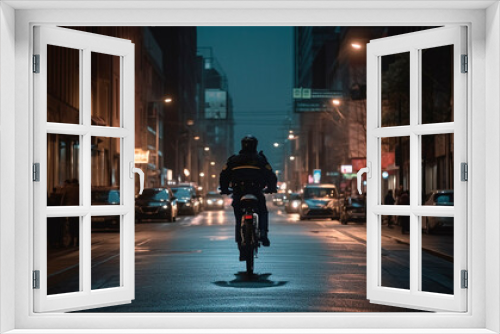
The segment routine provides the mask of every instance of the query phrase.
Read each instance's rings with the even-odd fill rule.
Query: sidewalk
[[[450,262],[453,262],[453,234],[447,234],[443,232],[429,235],[422,233],[422,250],[430,254],[438,257]],[[392,239],[400,243],[410,245],[410,237],[409,233],[401,234],[401,226],[393,225],[394,228],[390,228],[386,225],[382,225],[382,235]],[[366,225],[354,225],[351,223],[344,228],[337,230],[361,242],[366,243]],[[356,226],[361,228],[352,228]]]

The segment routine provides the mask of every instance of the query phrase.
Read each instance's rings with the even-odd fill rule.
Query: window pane
[[[47,295],[75,292],[80,291],[79,272],[80,269],[79,264],[80,256],[79,243],[80,217],[62,217],[58,218],[47,218]]]
[[[453,163],[454,143],[454,138],[453,134],[442,134],[438,135],[428,135],[422,136],[422,199],[423,205],[440,205],[453,206],[454,200],[453,196],[454,180],[453,181],[454,171]]]
[[[80,73],[79,64],[80,50],[61,47],[51,45],[47,45],[47,121],[52,122],[76,124],[80,124]]]
[[[454,294],[453,284],[454,282],[453,272],[454,273],[454,217],[421,217],[422,225],[422,284],[421,291],[449,294]]]
[[[410,231],[409,227],[410,223],[410,216],[381,216],[381,286],[386,287],[390,287],[404,289],[410,289]],[[396,223],[400,226],[395,226]]]
[[[47,202],[47,206],[69,206],[80,205],[79,168],[80,170],[79,153],[80,148],[79,144],[80,136],[73,135],[47,134],[47,193],[48,197]]]
[[[120,286],[120,216],[93,216],[91,219],[91,259],[92,263],[91,282],[91,287],[93,290]]]
[[[91,57],[91,125],[120,127],[120,57],[100,53],[92,52]]]
[[[120,138],[96,137],[91,137],[92,159],[92,172],[91,184],[92,188],[91,205],[120,205]]]
[[[423,49],[422,51],[422,124],[432,123],[449,122],[453,122],[453,45],[448,45],[435,48]]]
[[[410,103],[410,53],[407,52],[398,54],[381,56],[381,78],[382,82],[381,101],[381,127],[393,126],[410,125]]]
[[[403,137],[381,138],[381,192],[382,204],[387,205],[410,205],[409,193],[410,171],[410,137]]]

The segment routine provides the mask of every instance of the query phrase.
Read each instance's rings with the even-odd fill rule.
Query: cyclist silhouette
[[[263,246],[270,247],[270,242],[267,235],[269,223],[265,197],[262,192],[265,188],[267,193],[277,193],[277,178],[273,171],[271,166],[262,151],[257,154],[257,146],[258,142],[257,138],[251,135],[247,135],[241,141],[241,149],[238,155],[230,156],[220,174],[220,188],[221,194],[230,194],[229,188],[233,188],[233,200],[232,204],[236,221],[235,234],[235,240],[240,246],[241,240],[240,232],[242,213],[240,203],[240,198],[246,194],[251,194],[257,197],[259,201],[259,222],[260,236]]]

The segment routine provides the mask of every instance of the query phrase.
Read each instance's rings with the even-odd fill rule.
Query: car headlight
[[[218,200],[217,203],[218,205],[222,205],[223,204],[223,200]]]
[[[186,202],[186,206],[191,206],[191,203],[190,202]]]
[[[305,203],[304,203],[301,205],[302,209],[308,209],[308,205]]]
[[[168,205],[166,204],[161,207],[164,209],[168,209]]]
[[[211,204],[214,202],[211,200],[207,200],[207,204]]]
[[[292,202],[292,207],[294,208],[298,208],[299,204],[298,202]]]

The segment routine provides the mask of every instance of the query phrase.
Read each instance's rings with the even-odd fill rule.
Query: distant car
[[[424,232],[429,234],[436,230],[440,228],[444,229],[449,228],[453,228],[454,224],[454,219],[451,217],[430,217],[422,216],[422,229]],[[454,190],[434,190],[428,197],[424,205],[445,206],[454,206]]]
[[[216,209],[223,210],[224,208],[224,199],[222,195],[218,193],[214,192],[210,192],[206,194],[204,204],[205,202],[205,209],[208,210],[212,210]]]
[[[199,200],[196,193],[196,189],[192,186],[176,186],[171,188],[172,191],[177,198],[177,202],[179,213],[194,215],[198,214],[201,210]]]
[[[347,196],[343,202],[340,211],[340,223],[346,225],[350,221],[366,222],[366,202],[364,198],[360,196]]]
[[[303,191],[302,200],[299,212],[300,216],[300,220],[315,218],[323,218],[338,219],[340,215],[339,198],[336,186],[332,184],[309,184],[304,187]]]
[[[178,214],[178,208],[177,199],[173,194],[171,190],[167,188],[146,188],[141,195],[136,198],[135,205],[135,213],[136,219],[139,222],[145,219],[165,219],[171,222],[175,221]]]
[[[290,213],[298,213],[300,209],[302,199],[300,194],[296,193],[290,193],[287,197],[284,204],[285,212]]]
[[[91,189],[91,205],[120,205],[120,190],[116,188],[107,188],[95,187]],[[92,216],[91,220],[92,232],[103,231],[112,231],[119,232],[120,228],[120,220],[119,216]]]
[[[282,193],[276,193],[278,194],[274,194],[272,198],[273,204],[273,205],[278,206],[283,206],[284,204],[284,200],[286,197],[286,195]]]

